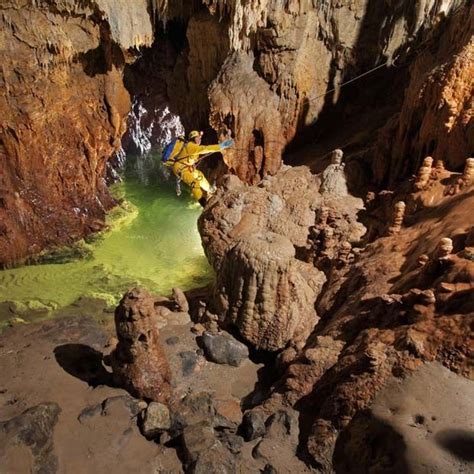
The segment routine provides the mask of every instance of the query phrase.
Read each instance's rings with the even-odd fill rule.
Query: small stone
[[[185,427],[183,431],[182,437],[185,456],[188,462],[192,463],[196,461],[201,453],[204,453],[216,443],[214,431],[212,427],[203,423],[194,425]]]
[[[185,295],[183,291],[179,288],[176,287],[172,289],[172,298],[176,304],[179,310],[179,311],[187,313],[189,310],[189,304]]]
[[[141,400],[137,402],[137,408],[141,411],[145,410],[148,406],[148,403],[146,401],[142,400]]]
[[[144,413],[142,424],[142,431],[145,437],[150,438],[155,438],[163,432],[171,428],[170,414],[168,408],[164,405],[158,402],[151,402]]]
[[[199,324],[195,324],[191,329],[192,332],[200,336],[201,335],[205,332],[206,329],[205,328],[202,324],[198,323]]]
[[[264,435],[266,430],[265,426],[265,422],[266,418],[263,412],[259,410],[250,410],[252,411],[247,411],[244,415],[241,427],[241,430],[245,440],[247,441],[251,441]]]
[[[243,438],[235,434],[231,433],[225,433],[222,438],[222,440],[230,451],[234,454],[236,454],[240,453],[243,446],[244,442]]]
[[[277,472],[273,466],[269,464],[266,464],[263,470],[263,473],[261,474],[277,474]]]
[[[207,358],[213,362],[221,364],[226,364],[238,367],[244,359],[248,358],[249,354],[248,348],[242,343],[238,341],[229,334],[221,334],[215,335],[208,332],[205,332],[198,342],[202,345]]]
[[[80,423],[83,424],[90,420],[92,418],[96,416],[101,414],[102,410],[102,404],[98,404],[93,406],[89,406],[83,409],[77,418]]]

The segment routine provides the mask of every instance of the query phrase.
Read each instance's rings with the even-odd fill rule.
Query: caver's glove
[[[234,141],[235,140],[229,139],[219,144],[220,145],[220,149],[223,150],[228,148],[234,145]]]

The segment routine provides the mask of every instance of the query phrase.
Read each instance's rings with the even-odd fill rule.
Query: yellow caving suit
[[[220,151],[221,149],[220,144],[204,146],[191,142],[184,143],[178,140],[175,145],[170,155],[169,163],[172,168],[175,175],[181,178],[182,181],[191,187],[192,196],[197,201],[203,197],[203,191],[209,192],[211,186],[202,172],[195,167],[200,155],[208,153]]]

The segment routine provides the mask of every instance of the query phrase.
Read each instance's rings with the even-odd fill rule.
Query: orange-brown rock
[[[306,132],[315,124],[327,125],[326,115],[336,115],[339,121],[343,109],[353,113],[340,87],[342,83],[388,61],[387,67],[380,70],[381,76],[372,76],[377,84],[390,80],[405,85],[404,73],[390,64],[391,59],[417,44],[424,33],[442,26],[441,18],[448,16],[460,3],[443,4],[429,0],[423,6],[408,1],[385,9],[381,3],[358,4],[350,0],[329,0],[323,3],[295,0],[282,3],[275,0],[262,0],[248,3],[241,0],[206,0],[204,9],[197,1],[193,4],[157,0],[152,2],[156,11],[166,19],[177,18],[183,23],[187,40],[178,58],[172,75],[168,82],[171,102],[176,106],[186,126],[207,126],[207,114],[219,138],[230,135],[236,139],[236,147],[226,153],[225,160],[230,169],[247,182],[258,182],[265,174],[274,174],[281,163],[281,152],[302,132]],[[367,82],[362,88],[369,101],[373,98],[371,83]],[[373,168],[385,167],[378,159]],[[388,102],[397,102],[398,98],[390,97]]]
[[[272,396],[262,405],[270,413],[282,405],[297,405],[303,414],[301,430],[313,465],[324,471],[330,471],[334,465],[334,449],[342,431],[358,413],[370,407],[378,393],[389,382],[405,376],[427,361],[438,361],[451,370],[465,377],[472,378],[472,317],[474,313],[474,264],[471,250],[472,220],[468,219],[473,197],[467,188],[454,197],[436,193],[430,188],[425,199],[431,199],[432,207],[419,210],[416,221],[397,235],[382,238],[366,246],[348,270],[337,273],[340,281],[334,280],[333,268],[328,274],[328,282],[317,306],[322,321],[308,339],[306,345],[285,362],[286,367],[283,376],[274,386]],[[457,235],[457,240],[445,239],[444,235]],[[422,258],[425,264],[420,267],[418,261]]]
[[[0,266],[17,262],[54,244],[68,243],[102,227],[106,210],[114,204],[107,190],[105,179],[106,161],[119,147],[130,105],[129,94],[123,85],[122,72],[126,60],[131,58],[127,50],[135,46],[151,44],[152,28],[145,0],[130,3],[123,1],[60,2],[53,0],[33,2],[9,0],[0,6],[1,52],[2,61],[0,88],[0,231]]]
[[[247,186],[235,176],[227,176],[215,196],[211,198],[199,221],[199,227],[205,252],[217,274],[214,292],[214,311],[218,314],[222,324],[235,327],[244,338],[256,348],[275,351],[289,345],[303,345],[318,320],[314,306],[326,278],[322,271],[314,266],[315,261],[348,260],[352,242],[357,242],[366,230],[357,220],[357,214],[362,206],[361,200],[346,194],[347,188],[339,195],[340,186],[331,186],[331,193],[319,194],[320,177],[311,174],[307,167],[284,167],[274,176],[266,176],[258,186]]]
[[[391,224],[388,229],[388,235],[394,235],[400,232],[404,217],[406,206],[403,201],[398,201],[394,206]]]
[[[111,359],[115,382],[126,389],[136,397],[159,402],[167,402],[171,395],[171,372],[159,339],[158,322],[158,312],[155,307],[156,299],[144,289],[135,288],[124,295],[115,313],[115,322],[118,340],[118,344],[112,354]]]
[[[398,120],[392,123],[391,140],[382,139],[385,143],[379,142],[376,157],[376,178],[380,181],[386,177],[393,183],[402,176],[408,176],[416,171],[427,154],[431,155],[435,160],[442,160],[449,170],[462,170],[466,158],[473,148],[472,122],[474,111],[472,104],[474,65],[474,43],[472,36],[474,25],[474,10],[468,6],[458,8],[454,17],[441,20],[444,30],[441,36],[428,38],[425,42],[433,44],[434,48],[421,48],[410,69],[410,80],[405,90],[404,99]]]

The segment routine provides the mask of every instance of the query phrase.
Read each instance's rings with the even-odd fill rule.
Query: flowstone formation
[[[337,196],[338,186],[331,195],[319,194],[320,178],[314,175],[305,167],[284,167],[274,177],[267,176],[258,186],[247,186],[234,176],[224,177],[224,184],[210,201],[198,222],[205,251],[217,274],[213,297],[213,309],[223,325],[236,328],[242,337],[255,348],[271,351],[282,349],[289,345],[297,345],[304,343],[319,319],[315,310],[315,302],[326,280],[324,273],[315,267],[309,256],[314,249],[310,237],[310,230],[316,225],[320,209],[327,206],[332,215],[333,235],[332,248],[335,253],[348,242],[357,242],[365,232],[364,227],[357,222],[357,213],[362,206],[361,200],[345,195]],[[345,181],[343,174],[338,179]]]
[[[386,212],[379,236],[354,255],[352,262],[340,265],[337,257],[332,257],[325,290],[318,300],[317,309],[323,320],[315,329],[303,346],[290,355],[282,353],[278,360],[284,375],[274,384],[271,396],[263,403],[262,409],[271,413],[282,405],[298,406],[302,414],[302,446],[315,468],[327,473],[335,468],[345,472],[359,472],[348,466],[348,457],[354,452],[367,453],[372,440],[381,436],[390,437],[393,431],[373,418],[367,410],[382,410],[372,403],[386,384],[401,384],[407,375],[431,361],[438,361],[451,371],[452,387],[465,384],[472,386],[471,354],[472,338],[470,328],[474,311],[473,222],[468,218],[472,204],[472,185],[461,188],[454,197],[445,192],[462,174],[443,171],[442,180],[436,173],[418,191],[412,193],[418,177],[407,183],[403,192],[389,194],[382,192],[375,199]],[[383,464],[387,456],[397,456],[400,445],[394,442],[381,447],[386,456],[366,457],[361,461],[369,470],[377,466],[390,472],[391,467]],[[400,409],[410,412],[416,427],[423,429],[429,410],[418,413],[417,408],[409,404]],[[432,443],[444,436],[442,424],[433,423],[426,442]],[[419,439],[408,429],[409,451],[415,450]],[[464,467],[470,463],[449,450],[448,457],[452,463],[462,462]],[[440,380],[440,389],[449,391],[462,404],[462,394],[454,395],[457,390],[444,387]],[[414,469],[418,461],[409,457],[406,470]],[[398,423],[397,409],[392,407],[393,422]],[[438,458],[431,461],[438,466],[446,462]],[[387,235],[387,222],[392,212],[393,218]],[[382,205],[389,195],[392,205]],[[403,226],[406,219],[411,227]]]

